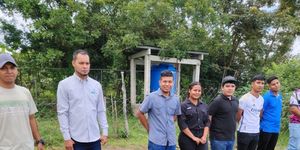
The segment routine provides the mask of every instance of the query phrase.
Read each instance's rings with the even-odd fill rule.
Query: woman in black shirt
[[[209,130],[209,126],[210,122],[208,116],[208,108],[206,104],[202,102],[200,98],[202,94],[202,88],[200,83],[198,82],[192,82],[189,86],[188,92],[187,93],[187,97],[185,101],[181,103],[181,106],[182,114],[178,116],[178,124],[181,131],[179,135],[179,146],[181,150],[207,150],[208,148],[207,141],[207,137]]]

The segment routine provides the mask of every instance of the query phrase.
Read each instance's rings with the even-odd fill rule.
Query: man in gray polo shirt
[[[176,130],[174,122],[176,120],[176,116],[181,114],[179,98],[170,92],[172,88],[173,84],[173,75],[171,71],[166,70],[161,72],[161,76],[159,82],[160,87],[158,90],[151,93],[145,98],[138,111],[137,116],[141,123],[145,128],[149,134],[149,138],[148,149],[151,150],[176,150]],[[148,112],[148,119],[143,115]]]

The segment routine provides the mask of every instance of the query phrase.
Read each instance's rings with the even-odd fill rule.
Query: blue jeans
[[[234,140],[232,141],[228,141],[212,140],[211,138],[210,142],[211,146],[211,150],[233,150],[234,144]]]
[[[288,150],[300,150],[300,124],[293,123],[289,123],[289,135],[290,133],[289,137]]]
[[[176,145],[168,145],[166,146],[154,144],[153,142],[149,141],[148,146],[148,150],[176,150]]]
[[[74,150],[101,150],[101,145],[100,140],[98,140],[94,142],[90,142],[86,143],[78,142],[74,140],[72,140],[76,143],[73,145]]]

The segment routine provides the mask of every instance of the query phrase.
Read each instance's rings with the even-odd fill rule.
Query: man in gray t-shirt
[[[138,111],[137,116],[141,123],[145,128],[149,134],[149,138],[148,149],[151,150],[163,149],[170,150],[176,150],[176,130],[174,122],[176,118],[176,116],[181,114],[179,98],[170,92],[172,88],[173,84],[173,75],[171,71],[163,71],[161,73],[160,82],[159,80],[160,87],[158,90],[151,93],[145,98]],[[148,120],[145,116],[145,113],[148,113]]]
[[[18,70],[17,65],[14,59],[9,53],[4,53],[0,55],[0,125],[0,150],[34,150],[34,142],[36,145],[38,150],[43,150],[45,149],[44,145],[45,143],[40,134],[38,128],[36,119],[35,114],[38,111],[36,107],[35,103],[29,90],[26,88],[15,84],[16,79],[18,74]]]

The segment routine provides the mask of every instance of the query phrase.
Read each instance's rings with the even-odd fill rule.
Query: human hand
[[[100,140],[102,145],[105,145],[108,141],[108,137],[106,136],[101,136]]]
[[[201,138],[201,143],[204,144],[207,142],[207,138],[203,136]]]
[[[197,137],[195,137],[194,136],[193,141],[195,141],[198,146],[201,142],[201,139]]]
[[[68,150],[73,150],[73,145],[75,144],[73,140],[69,139],[71,140],[66,140],[64,141],[65,149]]]
[[[38,143],[37,148],[37,150],[45,150],[45,148],[43,144],[42,143]]]

